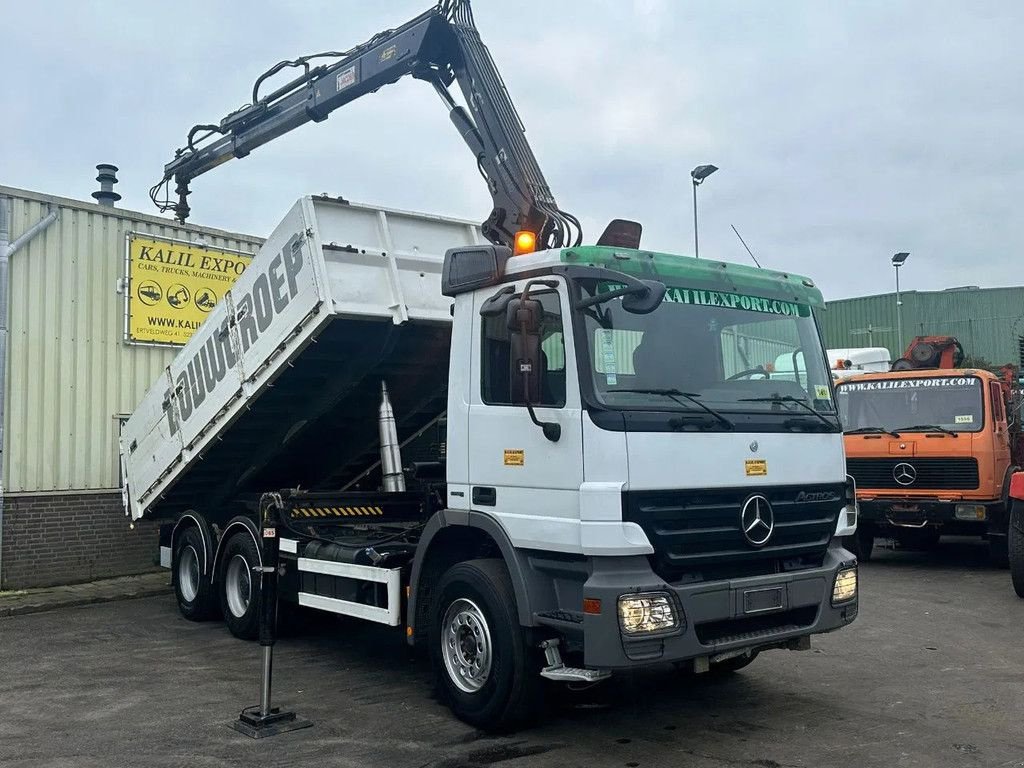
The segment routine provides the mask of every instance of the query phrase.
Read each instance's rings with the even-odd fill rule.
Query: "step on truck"
[[[987,538],[992,564],[1006,568],[1009,560],[1008,540],[1011,478],[1021,464],[1022,450],[1016,368],[1006,365],[995,371],[961,367],[964,355],[958,341],[951,337],[916,337],[889,372],[864,373],[846,378],[837,385],[837,396],[844,425],[848,471],[856,482],[860,517],[858,533],[849,544],[861,560],[869,560],[876,536],[888,536],[907,547],[925,549],[936,545],[942,535],[975,535]]]
[[[768,649],[807,649],[811,637],[852,623],[858,612],[857,560],[841,543],[857,526],[854,487],[847,477],[832,383],[816,319],[823,297],[807,277],[640,249],[640,225],[614,220],[594,245],[583,245],[576,218],[556,207],[465,3],[444,4],[318,68],[302,60],[303,74],[259,99],[259,80],[250,105],[215,125],[197,126],[153,193],[174,182],[178,218],[187,216],[189,183],[196,175],[408,73],[434,82],[487,180],[495,208],[482,227],[315,197],[299,200],[127,421],[121,435],[125,503],[131,517],[160,519],[160,560],[171,568],[179,611],[193,621],[221,616],[233,635],[251,639],[256,631],[262,565],[259,524],[279,541],[280,602],[395,627],[430,655],[442,698],[461,719],[484,728],[511,728],[536,715],[542,683],[597,683],[616,671],[668,661],[696,673],[737,670]],[[469,108],[454,106],[445,86],[458,80]],[[793,369],[777,376],[770,364],[784,354]]]

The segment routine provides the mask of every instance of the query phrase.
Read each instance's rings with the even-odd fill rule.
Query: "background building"
[[[976,359],[980,358],[996,365],[1010,363],[1023,364],[1021,343],[1024,336],[1024,287],[990,288],[965,287],[936,291],[902,291],[902,322],[904,339],[897,339],[896,299],[894,293],[831,301],[822,316],[825,341],[828,348],[864,347],[877,346],[889,348],[893,360],[901,356],[911,338],[918,335],[950,335],[959,339],[969,357]]]
[[[156,549],[154,527],[145,524],[132,528],[121,503],[117,439],[120,420],[128,415],[177,351],[172,347],[126,343],[126,245],[129,232],[254,254],[262,239],[198,226],[176,226],[167,219],[111,207],[118,197],[108,182],[96,196],[99,203],[89,203],[0,186],[0,293],[0,356],[7,370],[0,376],[3,436],[0,499],[0,589],[73,582],[150,569]]]

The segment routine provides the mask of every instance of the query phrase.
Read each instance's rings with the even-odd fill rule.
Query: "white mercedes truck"
[[[484,728],[512,728],[534,716],[545,683],[600,681],[618,670],[670,661],[694,673],[737,670],[768,649],[806,649],[812,636],[852,623],[858,612],[857,561],[840,543],[856,526],[855,490],[847,477],[832,382],[816,319],[823,298],[811,280],[800,276],[641,249],[638,224],[615,220],[594,246],[567,235],[576,221],[555,206],[525,143],[493,139],[523,134],[492,122],[487,105],[508,95],[470,72],[483,60],[465,2],[443,5],[294,81],[221,122],[211,145],[192,140],[167,168],[164,181],[177,181],[177,214],[184,219],[189,178],[294,126],[292,92],[306,109],[365,85],[366,93],[395,78],[372,69],[397,63],[425,78],[421,52],[401,37],[413,29],[434,58],[453,40],[452,66],[474,114],[457,116],[497,203],[485,225],[376,209],[324,197],[299,200],[126,423],[121,438],[125,504],[132,518],[162,519],[160,545],[182,615],[195,621],[221,616],[234,635],[249,639],[255,634],[268,497],[279,546],[280,601],[396,627],[429,652],[443,699],[460,718]],[[783,375],[774,371],[780,355],[793,363]]]

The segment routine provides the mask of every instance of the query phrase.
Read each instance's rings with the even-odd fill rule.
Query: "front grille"
[[[855,479],[858,489],[884,489],[907,490],[932,489],[936,490],[951,489],[976,489],[979,484],[979,473],[977,460],[973,458],[934,458],[896,457],[892,458],[851,458],[847,460],[847,470]],[[913,480],[906,483],[908,476],[904,466],[899,470],[904,483],[897,482],[896,476],[897,466],[903,464],[910,466]]]
[[[695,625],[695,632],[700,643],[706,645],[752,640],[806,628],[815,622],[818,610],[816,606],[808,606],[769,615],[729,619]]]
[[[655,550],[650,557],[653,571],[670,583],[746,577],[819,566],[836,525],[838,514],[843,504],[844,489],[842,485],[766,487],[757,491],[771,503],[775,527],[767,543],[760,547],[750,545],[741,531],[741,509],[751,494],[751,488],[672,491],[631,491],[624,494],[624,521],[639,523]]]

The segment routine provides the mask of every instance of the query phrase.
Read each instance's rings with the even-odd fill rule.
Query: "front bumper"
[[[742,649],[760,649],[785,646],[809,635],[832,631],[850,623],[857,617],[859,596],[834,608],[831,603],[834,580],[839,570],[856,564],[856,558],[836,543],[828,549],[821,568],[762,576],[692,584],[666,585],[650,568],[645,558],[595,559],[594,569],[584,587],[584,597],[599,599],[604,608],[599,615],[585,614],[583,624],[584,661],[587,667],[611,669],[632,667],[659,662],[679,661],[716,655]],[[663,592],[671,595],[682,620],[676,629],[655,634],[627,636],[620,629],[617,607],[618,596],[637,592]],[[781,589],[781,607],[764,610],[745,610],[746,596],[760,591]]]
[[[873,523],[880,528],[915,528],[929,525],[947,527],[950,533],[961,532],[966,534],[985,533],[993,524],[1005,531],[1005,517],[1002,501],[980,501],[970,500],[948,501],[924,500],[913,498],[878,498],[858,501],[860,521]],[[986,507],[985,520],[962,520],[956,518],[955,508],[959,503]]]

